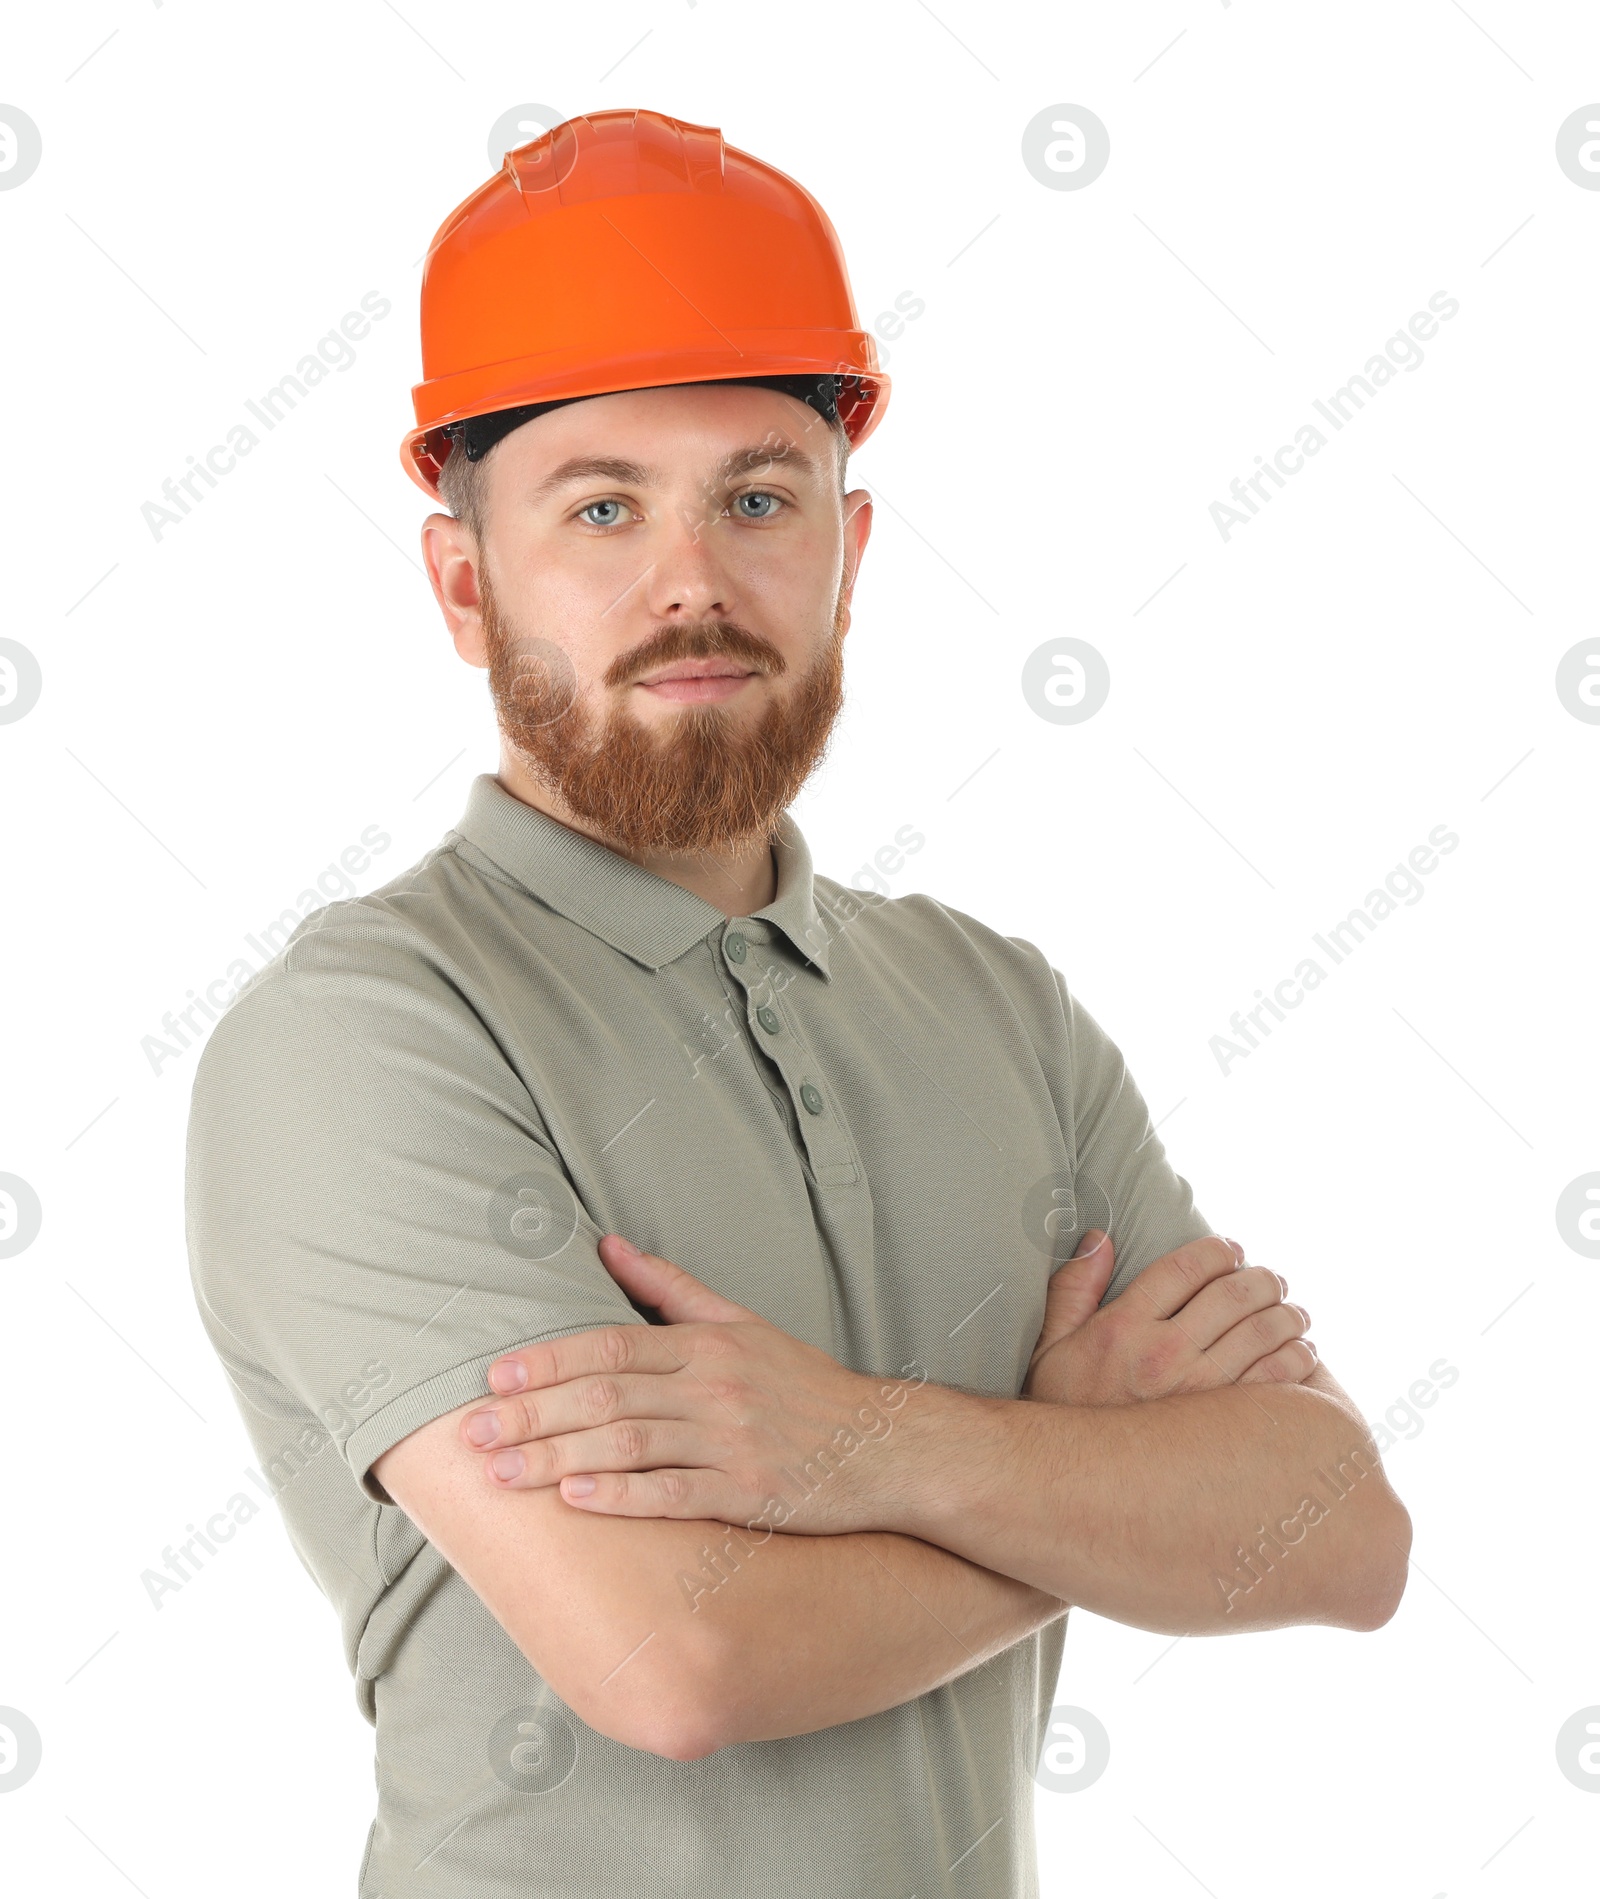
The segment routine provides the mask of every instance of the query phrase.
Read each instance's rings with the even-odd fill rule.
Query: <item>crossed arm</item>
[[[1098,1307],[1112,1270],[1111,1242],[1057,1270],[1023,1398],[1003,1401],[931,1385],[861,1378],[651,1255],[629,1255],[612,1235],[601,1256],[624,1288],[670,1322],[582,1333],[510,1355],[490,1369],[500,1402],[463,1406],[391,1448],[374,1474],[472,1586],[560,1697],[602,1734],[676,1759],[694,1759],[731,1743],[814,1731],[904,1702],[978,1666],[1076,1604],[1163,1633],[1212,1633],[1312,1622],[1369,1630],[1389,1619],[1402,1592],[1411,1527],[1356,1410],[1303,1340],[1307,1316],[1282,1298],[1283,1283],[1221,1241],[1197,1241],[1147,1268],[1118,1299]]]

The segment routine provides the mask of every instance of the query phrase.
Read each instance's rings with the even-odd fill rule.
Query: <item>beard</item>
[[[820,762],[843,703],[844,588],[835,603],[829,639],[811,667],[752,720],[714,704],[684,704],[656,730],[617,703],[600,719],[587,710],[567,653],[551,641],[517,634],[506,622],[484,570],[478,580],[492,697],[501,733],[537,781],[555,794],[583,828],[622,855],[732,853],[771,841],[780,817]],[[648,671],[683,659],[727,657],[775,678],[789,670],[777,648],[728,620],[694,625],[664,624],[650,640],[614,661],[600,680],[603,691],[619,690]]]

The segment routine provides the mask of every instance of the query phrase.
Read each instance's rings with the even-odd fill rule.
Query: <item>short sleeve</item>
[[[186,1161],[186,1229],[191,1273],[202,1318],[225,1366],[243,1391],[277,1384],[326,1429],[367,1498],[389,1502],[369,1472],[380,1453],[432,1419],[488,1391],[483,1372],[497,1355],[527,1343],[616,1323],[646,1323],[598,1259],[599,1230],[581,1203],[528,1091],[465,994],[426,946],[391,931],[344,930],[304,936],[239,994],[202,1051],[191,1098]]]
[[[1110,1232],[1115,1250],[1114,1274],[1101,1304],[1119,1295],[1139,1271],[1182,1244],[1215,1233],[1195,1206],[1189,1182],[1174,1171],[1143,1099],[1119,1051],[1089,1011],[1073,998],[1059,972],[1053,972],[1068,1030],[1071,1126],[1077,1228],[1098,1227]]]

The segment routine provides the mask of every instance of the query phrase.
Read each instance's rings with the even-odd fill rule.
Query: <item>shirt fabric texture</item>
[[[482,775],[459,824],[413,867],[375,892],[316,911],[231,1004],[201,1054],[190,1110],[186,1185],[189,1258],[197,1302],[298,1555],[337,1612],[361,1711],[375,1727],[377,1810],[358,1884],[361,1899],[606,1899],[676,1893],[788,1899],[1037,1899],[1033,1780],[1062,1661],[1064,1618],[944,1686],[865,1719],[677,1763],[600,1736],[559,1700],[471,1590],[374,1481],[372,1462],[423,1423],[488,1392],[485,1368],[508,1349],[600,1326],[647,1322],[600,1263],[595,1242],[616,1230],[860,1373],[919,1377],[997,1397],[1019,1397],[1053,1269],[1089,1224],[1110,1228],[1118,1253],[1109,1299],[1161,1254],[1212,1231],[1168,1160],[1118,1051],[1039,950],[920,893],[890,900],[814,874],[804,837],[786,813],[774,840],[778,895],[759,913],[736,918],[550,818]]]

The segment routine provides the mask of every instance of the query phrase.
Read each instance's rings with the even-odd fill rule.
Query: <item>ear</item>
[[[841,635],[849,629],[854,589],[872,526],[873,506],[869,490],[857,489],[844,496],[844,570],[840,597]]]
[[[470,529],[461,521],[447,514],[435,513],[428,516],[421,527],[421,549],[428,578],[459,656],[479,669],[487,669],[489,661],[483,626],[478,571],[482,553]]]

